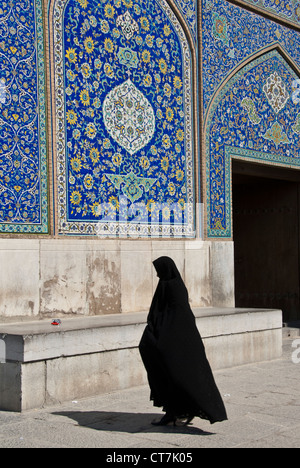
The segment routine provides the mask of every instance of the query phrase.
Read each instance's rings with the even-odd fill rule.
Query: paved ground
[[[0,411],[0,448],[98,448],[117,449],[125,448],[132,449],[136,448],[165,449],[214,448],[271,448],[275,447],[300,448],[300,364],[293,363],[300,360],[300,339],[297,348],[292,347],[294,338],[284,339],[284,354],[282,359],[270,362],[259,363],[216,372],[215,376],[227,408],[229,421],[212,425],[197,418],[188,428],[159,428],[151,426],[151,421],[161,415],[160,411],[153,407],[149,400],[149,391],[147,387],[142,387],[87,399],[76,402],[69,402],[57,407],[50,407],[21,414]]]

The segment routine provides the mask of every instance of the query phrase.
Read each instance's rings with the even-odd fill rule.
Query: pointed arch
[[[293,101],[294,84],[299,79],[300,71],[289,55],[277,42],[269,47],[250,57],[242,63],[238,65],[220,86],[216,92],[210,104],[206,117],[204,129],[205,139],[204,153],[206,157],[205,192],[206,196],[206,237],[232,239],[231,187],[231,162],[233,158],[255,161],[259,163],[276,165],[300,169],[299,139],[300,133],[299,123],[300,119],[300,109]],[[276,102],[277,97],[273,93],[275,86],[281,100]]]
[[[228,82],[231,82],[238,73],[253,62],[270,53],[276,51],[286,62],[295,73],[300,77],[300,67],[296,63],[291,56],[279,42],[275,42],[269,46],[263,48],[251,55],[241,62],[235,67],[232,70],[229,74],[220,84],[216,89],[211,99],[205,116],[204,123],[204,133],[206,134],[207,127],[212,113],[214,112],[216,101],[221,94],[223,89],[227,86]]]
[[[55,116],[55,139],[57,195],[56,200],[58,234],[119,236],[122,229],[123,235],[136,234],[143,236],[161,235],[162,230],[170,235],[194,236],[194,168],[195,154],[198,149],[196,83],[197,70],[194,40],[177,7],[170,0],[156,0],[150,3],[143,0],[134,3],[130,0],[104,6],[96,1],[94,10],[89,11],[86,0],[57,0],[50,3],[52,49],[55,53],[53,70],[53,108]],[[166,227],[154,223],[149,208],[151,204],[166,207],[165,215],[169,206],[186,206],[184,227],[180,221],[176,227],[176,215],[167,220]],[[129,215],[128,205],[121,207],[122,197],[142,205],[143,214],[137,222],[135,210]],[[122,103],[128,95],[138,112],[131,113],[127,104]],[[146,115],[153,120],[149,127],[146,123]],[[160,35],[164,35],[163,40],[158,35],[160,21]],[[107,213],[104,220],[103,209]]]

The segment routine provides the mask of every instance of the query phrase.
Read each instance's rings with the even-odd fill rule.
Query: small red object
[[[54,319],[51,323],[51,325],[57,326],[61,324],[61,320],[58,319]]]

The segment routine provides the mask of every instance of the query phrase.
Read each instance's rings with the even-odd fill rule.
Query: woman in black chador
[[[213,424],[227,419],[226,411],[220,394],[217,387],[208,361],[206,357],[205,350],[201,337],[197,328],[195,318],[189,304],[187,289],[173,260],[168,257],[162,257],[153,262],[160,280],[153,299],[148,318],[148,323],[140,343],[139,349],[148,375],[148,379],[151,391],[151,399],[156,407],[162,407],[166,414],[156,425],[165,425],[178,422],[187,424],[195,417],[209,420]]]

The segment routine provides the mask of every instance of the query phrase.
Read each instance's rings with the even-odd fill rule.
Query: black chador
[[[141,340],[139,347],[142,359],[146,369],[151,392],[151,396],[154,406],[162,407],[166,414],[156,425],[163,425],[180,421],[187,424],[195,417],[209,420],[213,424],[227,419],[226,410],[212,373],[201,337],[197,328],[195,318],[189,304],[187,289],[173,260],[168,257],[162,257],[153,262],[160,280],[153,299],[148,318],[148,323]]]

